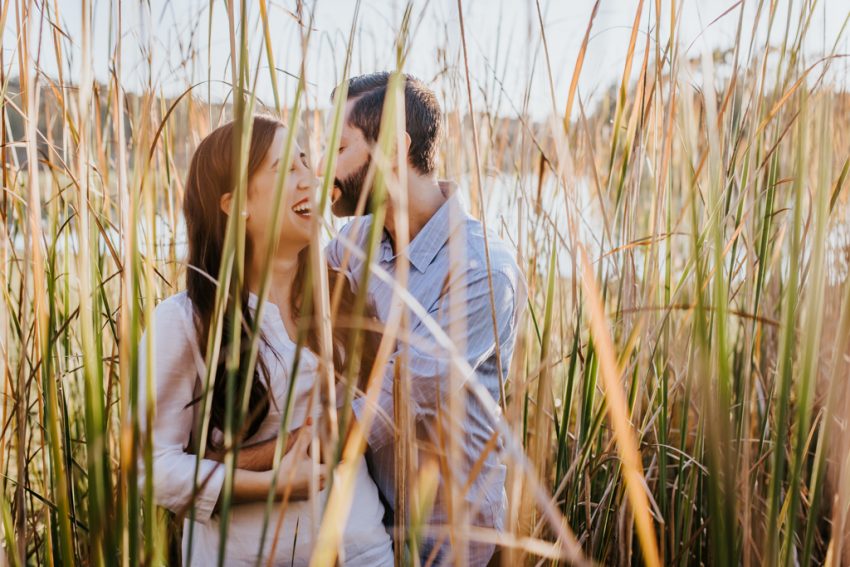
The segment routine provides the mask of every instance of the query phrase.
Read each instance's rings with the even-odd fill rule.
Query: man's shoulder
[[[346,249],[350,246],[362,249],[367,239],[369,230],[372,220],[372,215],[365,215],[367,216],[355,217],[350,220],[339,229],[336,236],[328,243],[326,250],[328,262],[335,268],[339,267],[345,254]],[[351,262],[356,262],[356,256],[349,256],[349,267],[351,267]]]
[[[467,248],[469,252],[469,269],[474,272],[487,272],[487,256],[489,255],[490,272],[501,273],[513,280],[522,274],[516,261],[516,249],[511,244],[489,230],[486,233],[486,243],[484,227],[480,221],[471,218],[467,223],[466,237],[467,241]]]
[[[339,229],[337,238],[342,237],[358,242],[362,240],[368,235],[368,231],[374,217],[371,214],[352,218]]]
[[[494,286],[503,288],[513,295],[523,295],[527,287],[524,277],[516,261],[516,249],[508,242],[488,229],[486,244],[484,237],[484,228],[481,222],[470,217],[466,224],[465,245],[467,252],[467,259],[464,279],[468,282],[475,281],[493,281]],[[488,271],[488,255],[489,257],[489,274]]]

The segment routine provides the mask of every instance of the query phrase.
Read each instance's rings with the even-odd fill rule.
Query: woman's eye
[[[339,149],[339,153],[342,153],[345,149],[346,148],[341,146]]]

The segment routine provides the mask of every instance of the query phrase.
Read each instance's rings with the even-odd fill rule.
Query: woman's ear
[[[225,214],[229,216],[231,212],[232,198],[232,192],[227,192],[221,196],[220,201],[220,208]]]

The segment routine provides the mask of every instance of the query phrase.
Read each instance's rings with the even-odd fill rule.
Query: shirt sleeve
[[[339,269],[342,262],[342,253],[343,245],[338,241],[338,237],[334,237],[328,244],[325,249],[326,260],[329,266],[334,269]]]
[[[367,440],[372,450],[377,450],[393,440],[395,434],[392,426],[394,368],[402,348],[406,350],[406,360],[410,378],[412,408],[417,419],[434,413],[438,402],[447,399],[450,393],[451,352],[439,345],[425,326],[420,323],[411,329],[411,343],[399,347],[384,374],[378,399],[377,417],[372,422]],[[449,306],[451,290],[442,294],[440,301],[429,311],[429,315],[453,339],[453,333],[461,332],[463,337],[462,354],[473,372],[494,354],[496,345],[490,300],[490,288],[486,270],[475,270],[459,280],[459,285],[466,288],[462,309],[452,310]],[[515,323],[518,313],[518,299],[514,285],[507,275],[499,271],[492,274],[496,321],[500,348],[513,344],[516,332]],[[368,407],[366,397],[361,397],[353,401],[353,410],[359,422]],[[498,384],[482,384],[491,392],[498,392]],[[470,379],[469,375],[460,376],[458,387]],[[488,380],[499,380],[497,373]]]
[[[139,352],[139,412],[143,417],[147,409],[147,384],[151,381],[154,393],[154,414],[151,432],[154,498],[156,503],[176,513],[184,511],[192,504],[196,456],[186,452],[193,427],[193,408],[187,405],[192,401],[198,372],[195,356],[194,332],[191,327],[191,312],[172,298],[160,304],[155,311],[153,321],[142,337]],[[224,482],[224,467],[218,462],[205,459],[200,462],[197,493],[194,502],[196,521],[204,523],[210,519]],[[140,486],[144,486],[144,463],[140,464]],[[145,435],[145,420],[142,416],[140,426]]]

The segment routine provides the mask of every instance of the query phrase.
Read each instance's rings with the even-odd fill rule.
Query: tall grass
[[[460,505],[467,487],[448,476],[453,513],[447,527],[427,527],[439,469],[417,461],[406,371],[399,372],[396,388],[398,537],[414,550],[427,528],[457,544],[475,539],[499,543],[501,563],[840,565],[850,563],[847,536],[850,388],[846,387],[850,302],[846,184],[850,162],[850,96],[830,78],[840,73],[839,40],[817,55],[805,49],[818,2],[782,4],[761,0],[730,4],[721,17],[738,20],[732,48],[695,57],[679,31],[688,3],[636,1],[620,79],[599,102],[579,90],[588,53],[600,48],[596,18],[602,2],[594,2],[563,100],[558,100],[545,1],[532,5],[530,36],[545,53],[545,69],[529,76],[495,62],[476,66],[464,2],[456,1],[445,32],[460,43],[439,53],[446,70],[431,81],[446,111],[440,173],[457,177],[472,211],[492,232],[513,243],[529,287],[528,308],[499,400],[492,400],[473,380],[461,394],[482,398],[499,419],[508,469],[506,528],[501,535],[469,525],[471,512]],[[346,89],[339,89],[331,108],[315,107],[309,47],[326,40],[311,3],[292,2],[291,13],[302,55],[293,90],[281,87],[275,57],[281,40],[269,19],[278,2],[209,2],[206,33],[174,39],[193,67],[212,42],[229,42],[229,60],[203,62],[202,80],[167,98],[153,76],[153,39],[137,32],[156,21],[147,3],[104,2],[112,30],[109,54],[92,50],[94,5],[14,0],[0,6],[5,46],[0,63],[2,194],[0,198],[0,356],[3,360],[0,516],[2,555],[8,564],[127,565],[173,563],[181,522],[154,504],[152,483],[138,486],[139,462],[152,466],[149,430],[154,408],[138,401],[153,398],[153,376],[138,374],[139,341],[158,301],[181,289],[184,270],[179,211],[188,159],[197,141],[225,119],[238,123],[236,205],[246,196],[245,160],[253,112],[277,112],[289,126],[282,161],[292,160],[295,142],[312,149],[337,146]],[[310,298],[324,318],[322,363],[315,394],[323,409],[318,433],[326,462],[338,463],[327,504],[315,531],[322,544],[313,564],[330,566],[338,558],[341,520],[349,513],[353,457],[366,445],[362,428],[346,436],[352,386],[339,413],[335,409],[334,371],[352,384],[360,358],[344,369],[332,368],[327,322],[337,298],[319,245],[312,247]],[[410,3],[392,31],[395,65],[372,171],[379,201],[390,195],[404,204],[403,103],[398,83],[430,6]],[[223,324],[241,325],[240,306],[222,300],[243,286],[245,219],[232,215],[206,359],[217,359]],[[405,290],[407,263],[401,260],[384,337],[365,395],[376,397],[382,370],[397,338],[403,346],[410,314],[425,314]],[[222,531],[227,530],[238,431],[247,411],[247,393],[232,386],[241,361],[228,357],[227,478],[221,504]],[[357,51],[362,14],[359,1],[337,62],[339,79],[373,70]],[[546,120],[535,119],[503,86],[545,80],[552,110]],[[407,226],[406,210],[378,208],[367,249],[347,252],[373,258],[387,213],[398,228]],[[458,329],[440,329],[426,320],[451,355],[453,385],[470,370],[458,353]],[[122,65],[128,50],[145,54],[146,87],[129,93]],[[223,70],[231,89],[226,104],[207,100]],[[326,211],[334,162],[327,159],[317,210]],[[200,447],[208,431],[211,374],[205,380]],[[111,73],[106,84],[92,79],[95,58],[108,58]],[[61,10],[80,10],[80,35],[64,28]],[[213,13],[227,16],[228,38],[213,37]],[[443,450],[456,456],[463,432],[449,430]],[[278,537],[270,492],[264,538]],[[59,77],[42,72],[47,50],[59,63]],[[316,227],[315,244],[333,233],[337,222]],[[267,275],[260,284],[260,315],[273,282]],[[270,81],[273,98],[265,107],[256,86]],[[843,35],[850,13],[832,2],[830,16],[843,19]],[[278,458],[286,443],[287,408],[277,444]],[[464,397],[451,397],[445,411],[461,412]],[[252,369],[257,355],[256,327],[248,351]],[[278,218],[284,197],[279,190],[271,209]],[[506,99],[516,116],[499,113]],[[64,75],[78,57],[78,75]],[[258,248],[270,259],[274,242]],[[390,278],[378,268],[365,277]]]

